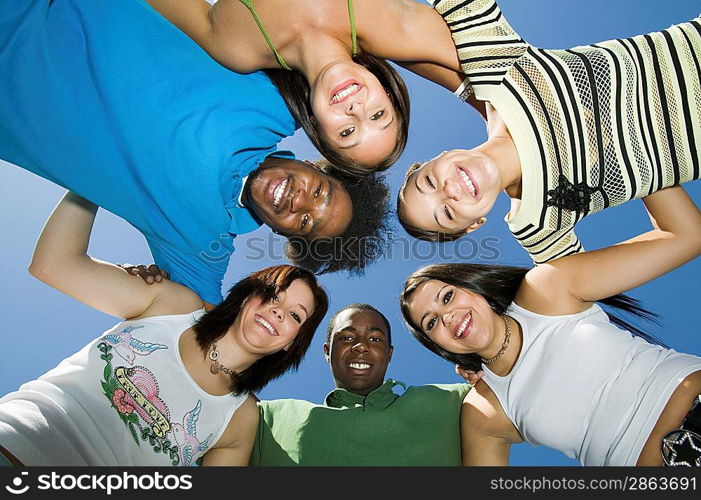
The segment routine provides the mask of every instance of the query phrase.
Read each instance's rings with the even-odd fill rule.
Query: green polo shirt
[[[466,384],[454,384],[411,386],[407,389],[405,384],[388,379],[383,385],[365,397],[337,388],[327,396],[323,406],[302,400],[288,399],[259,402],[260,420],[250,465],[273,466],[297,465],[320,466],[380,465],[395,466],[461,466],[460,430],[459,426],[461,405],[470,387]],[[393,389],[400,384],[405,390],[398,395]]]

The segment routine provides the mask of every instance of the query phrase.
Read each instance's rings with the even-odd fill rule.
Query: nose
[[[453,321],[454,317],[453,313],[451,312],[447,312],[442,315],[441,319],[444,325],[444,326],[449,327]]]
[[[271,314],[275,317],[280,321],[282,321],[284,316],[280,307],[272,307],[271,310]]]
[[[456,201],[460,201],[460,189],[456,182],[451,179],[446,179],[444,186],[444,192],[447,197]]]
[[[290,212],[293,213],[309,210],[311,207],[310,198],[308,197],[305,189],[299,189],[293,196],[290,205]]]
[[[352,350],[356,352],[363,353],[368,351],[368,349],[366,345],[363,341],[358,341],[352,346]]]
[[[359,99],[356,94],[355,96],[351,96],[347,101],[346,112],[347,115],[355,115],[359,113],[363,109],[362,103]]]

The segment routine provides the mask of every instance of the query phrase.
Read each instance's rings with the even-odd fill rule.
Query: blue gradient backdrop
[[[96,312],[33,279],[26,271],[37,236],[50,212],[63,193],[63,189],[7,163],[0,162],[0,294],[0,395],[14,390],[23,382],[39,376],[116,322],[112,317]],[[590,1],[502,0],[499,5],[514,28],[533,45],[549,48],[564,48],[653,31],[696,17],[701,9],[698,0],[663,2],[647,0]],[[375,263],[364,278],[349,278],[344,275],[323,276],[321,280],[331,297],[330,313],[351,302],[366,301],[384,311],[394,326],[395,355],[387,376],[413,384],[459,381],[452,366],[429,353],[409,337],[401,322],[397,300],[404,278],[421,265],[471,253],[468,242],[445,246],[442,257],[434,244],[414,242],[413,257],[402,255],[411,241],[396,223],[395,235],[401,241],[392,248],[392,258]],[[408,164],[416,160],[425,160],[446,149],[477,146],[486,137],[484,124],[477,114],[444,90],[403,71],[412,96],[412,118],[409,145],[399,162],[387,173],[394,198]],[[631,293],[663,317],[663,325],[649,330],[675,350],[701,355],[698,279],[701,274],[701,259],[691,263]],[[333,383],[322,353],[323,333],[319,331],[299,371],[270,384],[259,396],[266,399],[292,397],[321,402]],[[90,250],[95,257],[115,262],[151,263],[151,257],[142,236],[124,221],[102,210],[97,219]],[[589,217],[578,230],[587,249],[613,244],[650,228],[642,203],[638,201]],[[500,263],[529,265],[529,258],[510,236],[501,218],[507,211],[506,199],[501,197],[488,224],[475,235],[474,242],[498,248]],[[254,249],[273,236],[266,227],[237,238],[238,253],[233,257],[224,283],[226,288],[248,272],[279,262]],[[513,447],[511,461],[512,465],[573,465],[577,463],[556,451],[524,444]],[[300,133],[282,143],[281,148],[294,150],[300,158],[318,156],[306,138]],[[685,185],[698,204],[701,200],[701,182]],[[271,246],[279,253],[282,244],[278,239]],[[482,257],[495,256],[493,251],[482,251]]]

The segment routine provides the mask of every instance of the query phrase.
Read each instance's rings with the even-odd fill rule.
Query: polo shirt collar
[[[325,405],[333,408],[352,407],[362,407],[366,411],[378,411],[386,409],[389,406],[400,396],[393,391],[394,386],[401,385],[405,391],[407,386],[402,382],[388,379],[385,383],[365,397],[348,391],[345,389],[337,388],[327,395],[325,401]]]

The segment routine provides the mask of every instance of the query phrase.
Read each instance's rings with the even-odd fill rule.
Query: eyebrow
[[[299,303],[298,302],[298,306],[302,309],[303,309],[308,319],[309,316],[309,313],[306,308],[305,308],[303,304]]]
[[[344,145],[339,145],[339,149],[347,149],[355,147],[360,144],[361,141],[360,141],[353,142],[355,143]]]
[[[438,302],[441,291],[450,285],[446,285],[448,284],[445,285],[439,289],[434,298],[433,302],[436,303]],[[427,311],[423,315],[420,320],[419,324],[422,329],[423,327],[423,323],[425,319],[430,313],[431,312]]]
[[[391,119],[386,123],[387,124],[383,126],[379,129],[383,130],[387,129],[393,122],[394,120],[394,116],[392,115]]]

